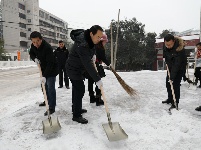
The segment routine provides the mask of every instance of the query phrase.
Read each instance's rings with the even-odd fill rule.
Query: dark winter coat
[[[64,46],[61,50],[59,46],[54,52],[55,56],[57,60],[58,66],[59,68],[63,68],[63,66],[65,66],[66,61],[68,57],[69,53],[68,49]]]
[[[55,77],[58,73],[58,69],[55,57],[53,53],[53,49],[52,49],[51,45],[44,40],[42,40],[41,46],[38,48],[37,48],[32,44],[31,43],[31,48],[29,53],[32,60],[35,60],[36,57],[40,62],[40,64],[42,72],[43,77]]]
[[[95,82],[99,81],[101,79],[94,67],[93,63],[92,58],[95,53],[94,45],[92,40],[91,39],[89,30],[85,30],[79,29],[77,30],[72,30],[70,34],[71,38],[74,42],[74,44],[71,50],[68,58],[66,62],[66,70],[69,78],[75,80],[83,80],[86,72],[90,75]]]
[[[164,46],[164,50],[163,52],[166,64],[167,64],[170,71],[170,79],[173,80],[174,80],[179,70],[180,71],[185,71],[186,67],[186,56],[184,48],[184,44],[182,39],[178,37],[175,37],[175,41],[174,46],[170,49],[169,49]]]

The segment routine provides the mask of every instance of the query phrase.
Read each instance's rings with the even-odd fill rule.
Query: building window
[[[20,46],[23,47],[27,47],[27,42],[23,41],[20,41]]]
[[[21,13],[19,13],[19,17],[23,19],[26,19],[26,15]]]
[[[19,27],[27,29],[26,28],[26,24],[23,23],[19,23]]]
[[[26,37],[26,33],[22,32],[20,32],[20,37]]]
[[[21,8],[19,9],[25,10],[25,5],[24,5],[20,3],[18,3],[18,8]]]
[[[30,10],[27,10],[27,13],[30,13]]]
[[[29,22],[27,23],[31,23],[31,19],[26,20]]]
[[[31,31],[31,28],[28,28],[28,31]]]
[[[39,11],[39,16],[42,18],[44,18],[44,12],[40,10]]]

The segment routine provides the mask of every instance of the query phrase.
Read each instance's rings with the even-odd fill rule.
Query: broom
[[[114,69],[110,66],[111,71],[113,72],[118,81],[126,92],[131,96],[133,96],[137,95],[137,91],[130,87],[117,73]]]

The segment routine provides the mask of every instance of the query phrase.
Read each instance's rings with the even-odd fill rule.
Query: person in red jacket
[[[110,66],[110,64],[106,57],[105,53],[105,49],[104,47],[107,42],[108,42],[107,36],[105,33],[102,37],[101,41],[96,45],[95,44],[96,53],[96,57],[94,59],[98,73],[101,78],[106,76],[102,65],[101,65],[103,61],[107,66]],[[96,106],[99,106],[104,104],[103,100],[101,98],[101,93],[100,89],[96,86],[95,90],[96,92],[96,97],[94,94],[93,87],[94,81],[90,76],[88,79],[88,88],[90,99],[90,103],[92,103],[96,102]]]

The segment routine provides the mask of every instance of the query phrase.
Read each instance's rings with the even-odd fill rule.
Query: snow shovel
[[[103,98],[104,104],[106,111],[108,119],[108,124],[104,124],[102,125],[107,135],[109,141],[116,141],[123,140],[128,138],[128,136],[125,132],[121,127],[119,123],[117,122],[111,122],[111,119],[107,104],[105,96],[103,91],[103,87],[101,87],[101,93]]]
[[[60,130],[61,128],[61,126],[59,122],[58,117],[54,117],[50,116],[49,107],[47,99],[46,91],[44,83],[42,81],[42,85],[44,96],[46,108],[48,115],[48,119],[47,119],[43,121],[42,120],[43,128],[43,134],[48,134],[56,132]],[[40,77],[42,77],[42,74],[40,64],[38,64],[39,71],[40,73]]]

